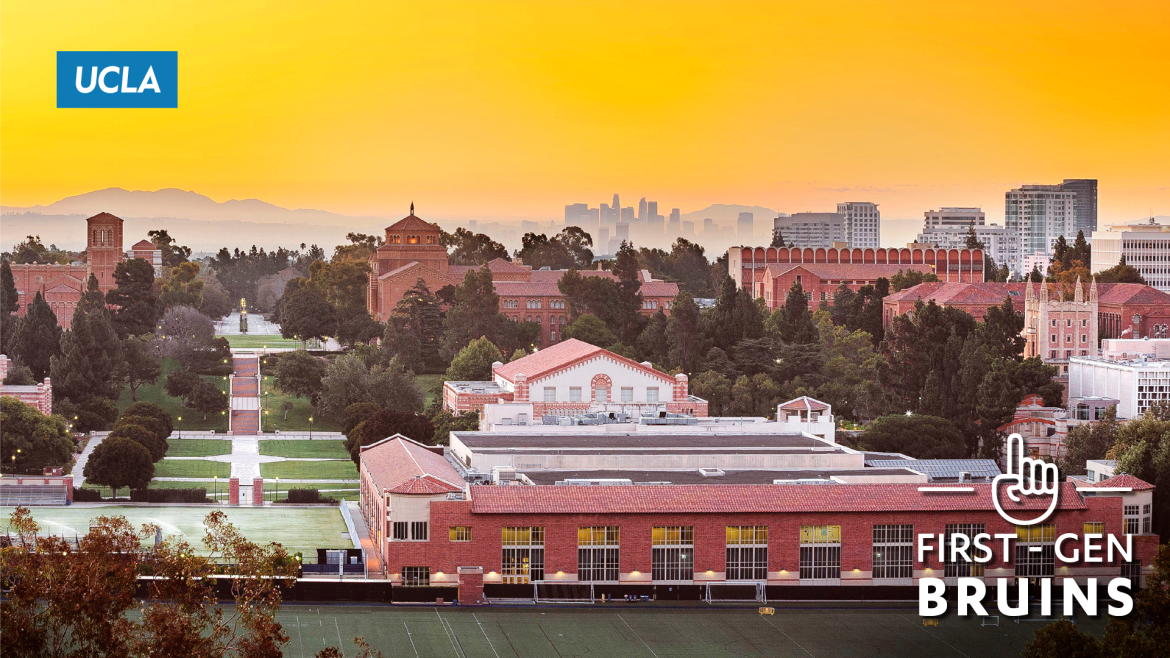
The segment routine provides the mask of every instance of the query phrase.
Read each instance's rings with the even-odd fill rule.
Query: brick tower
[[[105,292],[115,287],[113,275],[116,265],[123,260],[123,220],[109,213],[103,212],[87,219],[87,253],[88,273],[96,277],[101,290]]]

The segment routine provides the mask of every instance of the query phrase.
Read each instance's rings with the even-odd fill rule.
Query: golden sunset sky
[[[1058,183],[1064,178],[1099,178],[1101,223],[1170,213],[1170,2],[916,2],[385,2],[58,2],[7,0],[0,7],[0,199],[6,206],[29,206],[105,187],[190,189],[217,199],[258,198],[283,206],[365,215],[401,216],[412,199],[431,216],[562,218],[566,202],[600,203],[619,191],[626,206],[645,196],[686,212],[714,203],[756,204],[785,211],[832,210],[838,200],[871,200],[882,204],[883,218],[921,218],[923,210],[944,205],[983,205],[990,221],[1002,222],[1004,191],[1022,183]],[[56,109],[55,62],[57,50],[178,50],[179,109]]]

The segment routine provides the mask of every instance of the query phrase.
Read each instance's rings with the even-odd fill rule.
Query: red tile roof
[[[411,214],[388,227],[387,230],[395,231],[412,230],[421,230],[438,231],[439,227]]]
[[[1098,304],[1132,304],[1165,305],[1170,306],[1170,295],[1148,285],[1122,283],[1112,284],[1098,284]]]
[[[1135,491],[1142,491],[1154,489],[1155,487],[1149,483],[1126,473],[1123,473],[1093,484],[1096,487],[1128,487]]]
[[[921,492],[918,484],[783,485],[705,485],[639,486],[481,486],[471,488],[472,512],[488,514],[641,514],[832,512],[994,511],[990,484],[972,484],[973,492]],[[1059,510],[1087,509],[1087,504],[1078,494],[1074,483],[1061,483]],[[1005,496],[1000,496],[1004,509],[1010,511],[1046,510],[1050,500],[1046,497],[1021,497],[1021,503],[1013,503]]]
[[[934,272],[933,266],[923,264],[857,264],[801,263],[772,263],[767,266],[767,276],[774,277],[781,276],[795,269],[800,268],[822,279],[841,280],[875,280],[882,277],[889,278],[902,271]]]
[[[524,373],[530,381],[540,375],[559,368],[568,363],[584,357],[605,351],[604,349],[576,339],[568,339],[494,369],[493,374],[499,375],[512,382],[516,374]]]
[[[788,410],[825,410],[829,408],[829,405],[807,396],[802,396],[781,404],[780,408]]]
[[[362,448],[360,455],[361,463],[373,480],[378,489],[399,493],[422,493],[431,494],[458,491],[462,490],[462,478],[456,470],[443,456],[429,450],[421,444],[401,435],[396,435],[380,442]]]
[[[924,302],[934,301],[938,304],[985,304],[989,306],[1002,304],[1005,298],[1012,297],[1013,305],[1022,309],[1025,296],[1025,283],[997,283],[993,282],[973,283],[957,283],[927,282],[893,293],[884,299],[890,301],[916,301],[920,299]]]
[[[151,242],[144,239],[134,244],[131,248],[132,251],[142,251],[151,250],[149,251],[157,250],[157,247]]]

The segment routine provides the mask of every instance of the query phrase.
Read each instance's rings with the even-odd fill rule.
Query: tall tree
[[[31,370],[36,381],[42,381],[51,371],[51,359],[61,354],[61,339],[62,331],[51,308],[38,291],[28,306],[24,317],[19,319],[10,346],[14,357]]]
[[[897,414],[879,417],[866,430],[861,439],[868,450],[901,453],[920,459],[953,459],[965,456],[966,450],[962,436],[956,427],[945,418],[916,414],[909,415]]]
[[[669,362],[689,375],[696,373],[701,363],[706,347],[700,325],[700,312],[690,293],[682,289],[672,303],[672,312],[666,330],[666,335],[668,347],[667,352]]]
[[[283,355],[277,365],[275,384],[283,392],[292,394],[299,398],[303,396],[312,396],[320,392],[322,386],[321,382],[326,372],[326,366],[323,361],[302,350],[297,350]]]
[[[455,356],[443,377],[444,381],[486,381],[492,378],[492,364],[497,361],[503,362],[504,358],[499,349],[484,336],[472,341]]]
[[[615,312],[613,320],[610,324],[611,328],[624,344],[634,344],[647,319],[641,315],[642,300],[639,262],[637,252],[628,244],[623,244],[616,257],[612,270],[617,277],[617,291],[614,308]]]
[[[442,332],[442,314],[439,300],[429,289],[421,276],[412,287],[405,292],[392,313],[385,330],[383,347],[392,356],[398,356],[406,366],[415,371],[432,372],[441,368],[444,362],[439,349]]]
[[[9,353],[8,345],[16,324],[16,313],[19,308],[19,294],[14,282],[14,278],[8,261],[4,260],[0,265],[0,353]]]
[[[202,304],[204,282],[199,276],[200,268],[198,264],[193,262],[185,262],[169,269],[169,273],[162,283],[159,294],[159,304],[162,309],[183,305],[199,308]]]
[[[153,289],[154,279],[154,271],[152,266],[143,259],[135,258],[118,263],[115,268],[114,279],[116,286],[107,293],[106,302],[114,308],[113,322],[119,338],[135,335],[154,333],[158,316],[158,297]]]
[[[79,306],[73,316],[70,330],[64,333],[61,339],[62,354],[51,358],[51,375],[53,380],[55,397],[69,400],[76,404],[81,404],[93,397],[116,398],[120,392],[122,383],[120,375],[121,353],[121,344],[105,309],[87,312]]]
[[[303,346],[308,339],[322,339],[336,333],[337,327],[336,308],[310,287],[304,286],[294,291],[282,308],[280,316],[281,332],[283,337],[300,339]]]
[[[441,244],[450,250],[448,257],[449,263],[457,265],[470,265],[479,266],[495,259],[511,260],[505,247],[485,234],[473,232],[463,228],[457,228],[453,234],[444,232],[441,235]]]
[[[989,307],[984,316],[983,322],[978,325],[976,332],[979,339],[992,350],[995,355],[1018,360],[1022,358],[1025,340],[1022,333],[1024,326],[1024,318],[1022,313],[1015,310],[1010,297],[1006,297],[1002,305]]]
[[[787,294],[784,306],[774,312],[770,320],[778,337],[782,340],[789,343],[805,344],[815,342],[820,338],[816,327],[812,320],[807,297],[799,280],[795,281]]]
[[[1061,475],[1081,475],[1086,473],[1086,461],[1106,458],[1109,450],[1115,445],[1120,424],[1116,421],[1116,405],[1107,408],[1102,418],[1095,423],[1078,425],[1070,429],[1064,442],[1066,453],[1059,461]]]
[[[600,347],[607,348],[618,341],[617,336],[598,318],[591,314],[582,314],[563,329],[563,338],[580,340]]]
[[[493,342],[499,341],[504,319],[499,310],[499,297],[494,291],[491,271],[484,267],[477,270],[471,270],[467,272],[461,285],[456,288],[454,306],[448,310],[444,323],[444,332],[440,347],[445,358],[450,359],[461,349],[473,340],[482,336]]]
[[[169,235],[168,231],[164,229],[148,230],[147,235],[150,240],[161,252],[162,263],[164,267],[176,267],[188,261],[192,251],[190,247],[178,245],[177,241]]]
[[[123,487],[135,489],[145,488],[154,475],[154,464],[149,450],[138,442],[126,437],[105,438],[93,451],[85,465],[83,473],[86,481],[111,487],[114,492]]]
[[[640,335],[636,344],[637,350],[643,360],[648,360],[656,364],[665,365],[669,362],[668,358],[669,342],[667,336],[667,329],[670,321],[661,309],[653,315]]]

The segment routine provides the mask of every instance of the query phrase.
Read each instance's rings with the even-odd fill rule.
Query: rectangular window
[[[621,401],[624,402],[633,402],[633,387],[622,387],[620,391]]]
[[[569,398],[570,402],[581,402],[581,395],[582,391],[581,387],[570,387],[569,392]]]
[[[544,527],[503,527],[502,532],[502,575],[504,584],[523,584],[534,581],[544,580]]]
[[[598,403],[603,403],[607,402],[608,394],[608,388],[604,387],[598,387],[594,389],[594,401]]]
[[[1139,505],[1125,505],[1123,508],[1124,533],[1128,535],[1138,534],[1140,521],[1138,517],[1139,513]]]
[[[1085,522],[1084,525],[1083,534],[1093,534],[1104,535],[1104,522]]]
[[[659,402],[659,391],[658,387],[647,387],[646,392],[646,402]]]
[[[422,521],[424,522],[411,522],[411,539],[417,541],[426,541],[428,538],[428,522]]]
[[[826,525],[824,526],[801,526],[800,537],[800,579],[805,580],[839,580],[841,568],[841,525]]]
[[[471,527],[465,526],[449,527],[449,540],[453,542],[470,542],[472,536]]]
[[[873,530],[872,561],[873,579],[909,579],[913,577],[914,555],[913,525],[874,525]]]
[[[578,580],[591,582],[604,581],[618,582],[619,578],[619,526],[601,526],[599,527],[580,527],[578,537]]]
[[[1031,526],[1017,526],[1017,535],[1015,555],[1015,576],[1020,577],[1053,577],[1055,570],[1055,524],[1043,524]]]
[[[1134,590],[1138,589],[1142,566],[1140,560],[1121,563],[1121,577],[1127,578],[1131,579],[1131,585]]]
[[[653,527],[652,532],[652,579],[656,581],[692,581],[694,569],[694,537],[693,526],[670,526],[668,527]]]
[[[543,387],[543,402],[555,402],[556,398],[556,387]]]
[[[952,535],[965,535],[969,540],[968,545],[973,545],[974,538],[979,534],[987,532],[985,524],[946,524],[944,538],[946,550],[943,558],[950,559],[958,557],[956,561],[944,561],[944,578],[971,577],[982,577],[984,573],[984,565],[976,563],[961,556],[952,556],[949,549]],[[972,555],[972,551],[968,550],[968,555]]]
[[[726,581],[752,580],[766,580],[768,561],[768,526],[727,526],[726,531]]]
[[[429,586],[429,567],[403,567],[403,585],[408,586]]]
[[[408,539],[408,532],[409,524],[406,522],[393,522],[392,527],[392,538],[395,540],[404,540]]]

